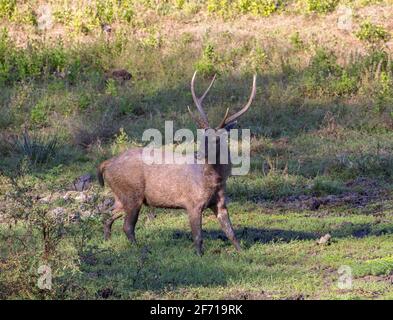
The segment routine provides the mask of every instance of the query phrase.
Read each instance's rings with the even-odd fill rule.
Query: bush
[[[324,13],[328,13],[334,11],[339,2],[338,0],[306,0],[307,10],[310,12]]]
[[[341,67],[336,63],[337,58],[333,53],[326,50],[320,47],[312,58],[308,67],[305,73],[305,84],[307,92],[313,92],[321,90],[326,92],[328,85],[332,78],[340,76],[342,72]]]
[[[40,100],[31,110],[30,115],[30,119],[34,124],[39,126],[43,126],[47,124],[48,117],[48,113],[49,109],[47,104],[45,102],[41,101]]]
[[[364,41],[372,45],[375,45],[381,43],[387,42],[391,37],[390,33],[387,31],[381,26],[375,25],[368,21],[361,23],[360,29],[357,33],[356,31],[356,36],[359,40]]]
[[[275,12],[279,9],[282,4],[280,0],[238,0],[234,1],[226,0],[208,0],[207,5],[207,9],[209,12],[216,13],[220,15],[225,17],[234,15],[239,13],[244,14],[250,13],[257,16],[268,16]]]
[[[15,10],[16,6],[16,0],[0,0],[0,18],[11,18],[11,17]]]
[[[15,142],[15,151],[19,154],[23,156],[27,157],[31,164],[42,164],[48,162],[56,153],[58,146],[58,141],[56,137],[33,137],[32,139],[26,130]]]
[[[326,178],[327,177],[317,176],[313,181],[311,188],[312,193],[317,196],[329,195],[330,194],[339,194],[345,191],[344,187],[340,182]]]
[[[201,59],[196,63],[195,67],[198,72],[205,76],[210,76],[214,74],[218,71],[216,66],[218,61],[218,58],[215,52],[213,45],[209,43],[205,46]]]

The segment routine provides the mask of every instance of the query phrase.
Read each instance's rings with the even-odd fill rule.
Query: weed
[[[56,137],[30,137],[29,133],[25,130],[21,136],[15,142],[15,151],[19,154],[23,156],[27,157],[32,164],[42,164],[46,163],[52,159],[55,155],[58,148],[58,141]]]
[[[374,24],[369,21],[365,21],[360,25],[360,29],[356,32],[356,37],[360,40],[364,41],[371,45],[377,45],[377,44],[386,42],[390,39],[391,35],[381,26],[377,25]]]
[[[307,10],[310,12],[315,12],[325,14],[334,11],[339,2],[338,0],[306,0]]]

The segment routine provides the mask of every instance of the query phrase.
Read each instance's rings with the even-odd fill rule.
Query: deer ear
[[[225,130],[229,131],[234,128],[237,124],[237,121],[234,121],[230,123],[225,125]]]

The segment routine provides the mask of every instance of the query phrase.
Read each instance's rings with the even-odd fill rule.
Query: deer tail
[[[99,184],[103,187],[104,185],[104,172],[107,165],[109,161],[108,160],[103,162],[97,167],[97,176]]]

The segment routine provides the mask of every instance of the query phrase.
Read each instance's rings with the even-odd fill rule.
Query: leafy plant
[[[305,45],[304,41],[302,40],[298,31],[297,31],[290,36],[289,40],[293,47],[297,50],[303,49]]]
[[[11,17],[15,10],[17,2],[16,0],[0,0],[0,18],[11,18]]]
[[[206,76],[210,76],[217,72],[217,68],[218,58],[215,51],[214,46],[210,43],[208,43],[203,50],[202,56],[200,60],[196,62],[196,70]]]
[[[48,162],[56,154],[58,147],[58,141],[57,137],[40,137],[36,136],[32,138],[26,129],[21,136],[15,142],[15,151],[20,154],[28,158],[31,164],[42,164]]]
[[[113,156],[114,155],[118,154],[126,149],[129,142],[129,138],[127,134],[124,129],[125,128],[120,128],[119,132],[116,136],[114,142],[113,142],[111,147],[112,151]]]
[[[358,39],[366,42],[372,45],[375,45],[381,43],[387,42],[391,37],[391,35],[384,27],[377,25],[374,24],[369,21],[366,21],[361,24],[360,29],[355,34]]]
[[[339,2],[339,0],[306,0],[307,11],[312,12],[321,13],[323,14],[331,12],[335,9]]]

